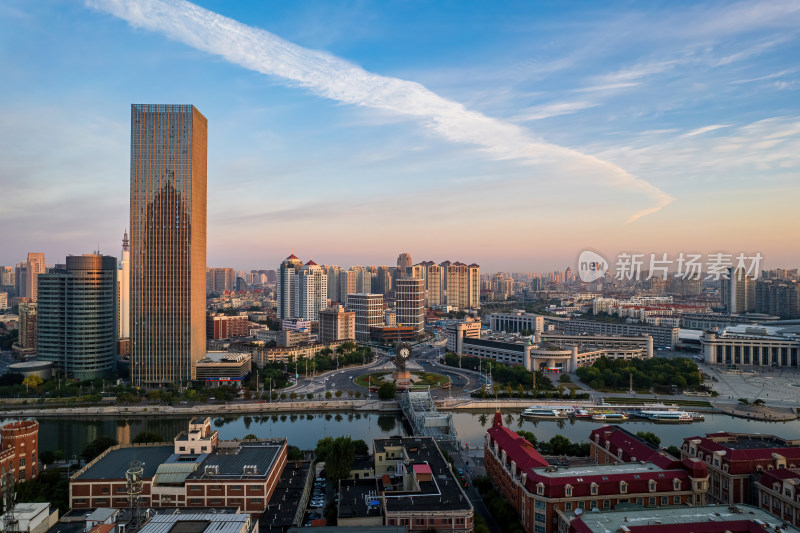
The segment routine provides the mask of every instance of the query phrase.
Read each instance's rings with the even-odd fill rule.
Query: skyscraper
[[[37,344],[39,359],[52,362],[60,375],[73,377],[77,379],[94,379],[110,374],[113,370],[117,336],[117,266],[115,257],[90,254],[79,256],[67,256],[65,270],[55,270],[39,276],[39,286]]]
[[[279,265],[276,296],[277,302],[277,314],[279,319],[298,317],[298,298],[296,282],[296,275],[303,266],[302,261],[293,254],[292,254]]]
[[[728,314],[735,314],[748,312],[755,310],[755,283],[752,275],[747,275],[743,268],[728,268],[728,279],[720,279],[720,289],[721,303],[725,307]]]
[[[297,275],[298,301],[298,317],[302,317],[314,321],[319,321],[319,312],[326,308],[328,299],[327,276],[326,271],[312,260],[305,264]]]
[[[36,302],[37,298],[38,276],[46,272],[45,257],[44,253],[29,252],[28,255],[27,262],[26,295],[31,301]]]
[[[117,278],[118,322],[118,326],[117,337],[121,339],[128,339],[130,335],[130,246],[127,231],[125,231],[122,243],[122,255]]]
[[[355,337],[358,342],[366,342],[370,341],[370,328],[376,326],[382,325],[384,321],[383,308],[383,296],[378,294],[369,294],[358,293],[347,295],[347,310],[355,312]]]
[[[205,306],[206,265],[207,119],[192,105],[166,105],[134,104],[131,116],[131,310],[130,343],[132,384],[136,386],[156,387],[190,380],[195,378],[195,362],[205,357],[206,349]]]

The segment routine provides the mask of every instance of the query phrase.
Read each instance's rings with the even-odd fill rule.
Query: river
[[[252,434],[260,438],[285,437],[290,444],[305,449],[314,448],[317,440],[325,436],[349,436],[367,441],[376,438],[408,434],[408,429],[400,414],[390,414],[341,412],[343,413],[292,414],[286,413],[262,416],[212,417],[213,427],[218,430],[221,439],[230,440]],[[40,418],[39,450],[62,450],[67,458],[79,454],[86,443],[101,435],[111,436],[126,444],[142,430],[154,432],[171,440],[178,432],[186,429],[189,417],[157,418],[151,416],[113,419],[67,420],[60,418]],[[745,420],[721,414],[707,414],[704,422],[680,425],[656,424],[645,421],[628,421],[620,424],[631,432],[650,431],[661,438],[663,446],[680,445],[683,438],[721,431],[773,434],[787,438],[800,438],[800,421],[784,422],[772,422]],[[559,433],[573,441],[587,441],[591,430],[602,425],[592,421],[560,420],[536,421],[521,417],[518,412],[506,412],[503,423],[514,430],[521,429],[533,432],[539,440],[547,440]],[[492,422],[494,411],[473,412],[455,411],[452,417],[461,442],[474,446],[482,446],[483,435]]]

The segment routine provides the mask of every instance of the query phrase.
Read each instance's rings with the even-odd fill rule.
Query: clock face
[[[398,354],[401,357],[406,358],[410,355],[410,351],[408,350],[409,349],[404,347],[399,349]]]

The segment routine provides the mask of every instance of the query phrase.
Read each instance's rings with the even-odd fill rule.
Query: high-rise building
[[[131,117],[131,306],[130,345],[132,382],[134,386],[154,387],[186,382],[195,378],[194,363],[204,358],[206,353],[206,201],[207,179],[207,119],[192,105],[166,105],[134,104]]]
[[[412,266],[412,259],[409,253],[404,252],[399,254],[397,261],[397,266],[405,276],[408,268]]]
[[[37,348],[39,360],[51,361],[59,374],[79,379],[95,379],[110,374],[113,370],[117,336],[117,265],[114,257],[91,254],[66,257],[66,269],[53,271],[39,276],[39,286]]]
[[[26,301],[19,304],[19,310],[18,341],[12,348],[15,352],[22,354],[29,354],[36,353],[37,347],[37,303]]]
[[[19,298],[27,298],[27,263],[23,262],[17,264],[14,269],[15,285],[15,296]]]
[[[230,268],[208,268],[206,275],[206,293],[216,292],[220,293],[224,291],[230,291],[235,290],[236,276],[234,269]]]
[[[382,325],[384,321],[383,304],[383,295],[375,294],[356,293],[347,295],[347,308],[355,313],[355,337],[358,342],[366,342],[370,341],[370,328]]]
[[[784,281],[782,277],[769,280],[758,280],[755,284],[755,311],[759,313],[763,313],[780,317],[786,319],[798,318],[800,309],[800,302],[797,282],[791,281]]]
[[[342,271],[341,267],[334,265],[326,267],[328,292],[328,297],[331,302],[345,303],[346,299],[341,296],[340,287],[340,275]]]
[[[358,293],[357,286],[357,279],[358,273],[353,270],[348,270],[339,272],[339,294],[342,301],[347,302],[348,295]]]
[[[118,330],[117,335],[119,339],[128,339],[130,335],[130,246],[127,231],[125,231],[122,242],[122,255],[118,270],[117,283],[118,288],[117,293],[118,309],[117,313],[118,319]]]
[[[31,301],[36,302],[38,297],[37,293],[38,279],[38,275],[45,273],[46,269],[44,253],[30,252],[29,251],[27,259],[26,295]]]
[[[402,326],[413,327],[415,335],[422,335],[424,332],[424,307],[423,303],[424,283],[423,279],[408,278],[397,281],[395,292],[396,301],[395,305],[397,325]]]
[[[336,304],[320,312],[319,317],[319,334],[321,343],[329,343],[344,340],[355,339],[355,312],[346,310],[341,304]]]
[[[298,317],[298,301],[296,281],[297,283],[296,275],[304,265],[293,253],[280,264],[278,271],[278,277],[276,294],[277,306],[277,316],[281,319]]]
[[[0,266],[0,289],[6,292],[13,292],[15,283],[15,275],[14,268],[10,266]]]
[[[302,317],[314,321],[319,321],[319,312],[327,307],[328,298],[327,279],[327,275],[325,270],[312,260],[309,260],[301,269],[297,274],[298,308],[298,317]]]
[[[725,307],[728,314],[735,314],[749,312],[755,310],[755,285],[753,276],[746,274],[745,269],[741,268],[728,268],[728,279],[720,279],[720,286],[721,304]]]
[[[0,292],[0,310],[5,310],[8,306],[8,293],[6,292]]]
[[[467,265],[460,262],[453,263],[449,261],[445,261],[440,265],[442,269],[442,291],[444,295],[444,304],[462,309],[476,309],[480,307],[480,267],[476,264]]]
[[[392,269],[387,266],[383,265],[378,267],[373,278],[373,287],[371,292],[387,296],[392,289]]]

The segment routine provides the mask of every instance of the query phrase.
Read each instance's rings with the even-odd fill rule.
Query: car
[[[465,482],[464,481],[463,486],[466,490],[467,489],[470,487],[469,483]]]
[[[310,507],[313,508],[320,508],[324,506],[324,504],[320,502],[321,503],[314,503],[310,504]]]

